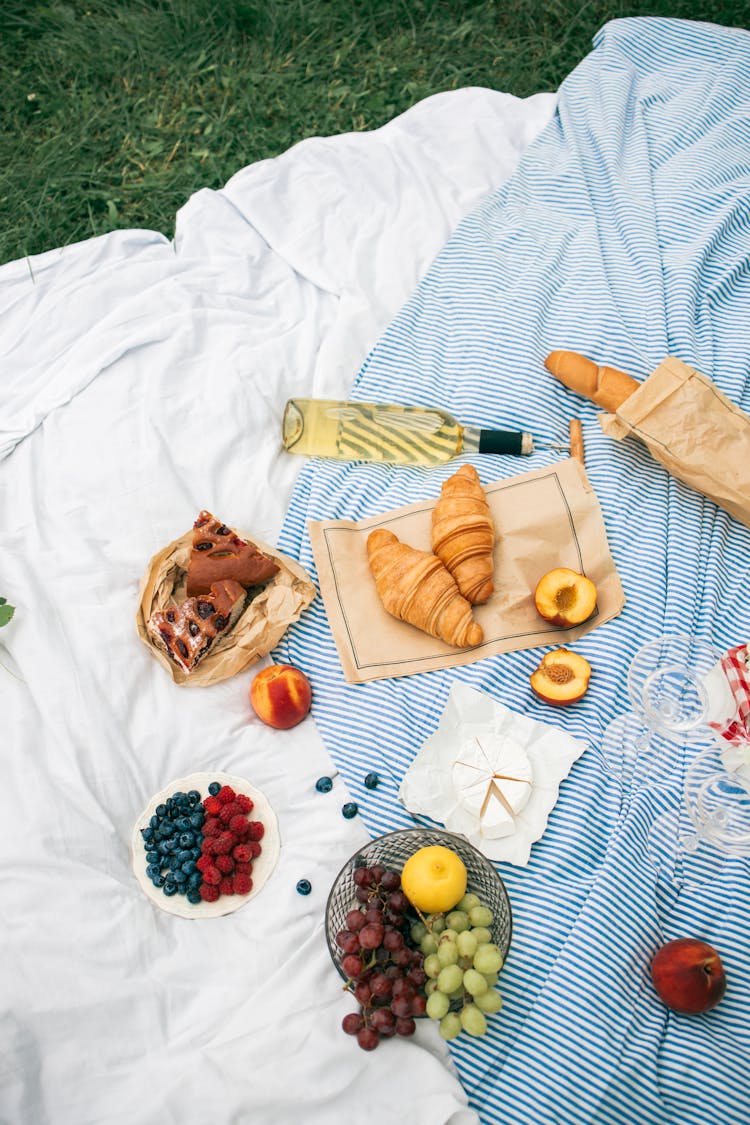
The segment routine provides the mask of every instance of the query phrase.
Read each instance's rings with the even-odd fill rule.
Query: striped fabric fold
[[[593,51],[562,85],[557,116],[526,152],[515,174],[462,222],[358,373],[352,398],[443,406],[465,424],[530,430],[539,441],[564,440],[571,417],[582,417],[588,474],[602,506],[610,547],[628,599],[623,613],[575,644],[594,668],[589,692],[579,704],[553,716],[528,688],[540,650],[493,657],[466,667],[359,685],[345,684],[320,598],[285,639],[278,656],[305,668],[313,679],[315,721],[373,836],[413,823],[396,798],[399,782],[418,749],[434,729],[456,678],[541,721],[554,721],[589,746],[564,783],[549,824],[526,869],[500,865],[515,910],[513,942],[500,984],[506,1004],[481,1041],[462,1036],[452,1048],[472,1104],[485,1122],[681,1125],[744,1125],[750,1118],[750,924],[750,860],[720,860],[681,882],[658,877],[650,860],[649,829],[658,815],[681,808],[684,771],[696,750],[677,744],[667,748],[664,774],[625,799],[603,766],[600,749],[605,726],[629,707],[626,669],[641,645],[665,632],[692,632],[726,650],[750,636],[750,531],[670,476],[634,441],[614,443],[601,434],[595,406],[574,396],[545,373],[542,360],[551,349],[572,349],[643,378],[669,353],[705,372],[746,413],[750,402],[750,33],[677,20],[637,19],[610,22],[598,34]],[[310,461],[300,475],[279,545],[315,574],[306,525],[309,519],[363,518],[435,495],[460,461],[435,469]],[[694,1018],[668,1013],[654,993],[647,967],[661,942],[679,936],[704,937],[721,952],[729,977],[728,993],[714,1012]],[[471,457],[485,483],[554,462],[554,454],[540,451],[529,458]],[[371,770],[383,779],[373,792],[362,783]]]

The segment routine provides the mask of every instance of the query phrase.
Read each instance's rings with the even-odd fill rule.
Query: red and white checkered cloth
[[[711,727],[725,740],[733,746],[743,746],[750,745],[750,645],[742,644],[733,648],[723,655],[720,663],[726,677],[737,708],[729,721],[724,723],[710,723]]]

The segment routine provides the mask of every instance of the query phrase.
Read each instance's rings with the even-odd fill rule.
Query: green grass
[[[502,3],[489,0],[108,0],[50,0],[45,4],[19,0],[1,0],[0,19],[0,262],[123,227],[147,227],[172,236],[176,209],[199,187],[218,187],[244,165],[281,152],[306,136],[376,128],[427,95],[474,84],[525,95],[555,88],[590,49],[593,34],[610,18],[629,15],[665,15],[750,27],[750,0],[664,0],[660,3],[547,0]]]

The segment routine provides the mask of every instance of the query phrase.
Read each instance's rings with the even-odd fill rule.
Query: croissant
[[[470,604],[464,599],[451,575],[436,556],[401,543],[393,533],[385,529],[376,529],[368,535],[367,548],[369,565],[375,581],[378,594],[386,610],[392,615],[451,645],[462,647],[479,645],[483,639],[482,628],[473,620]]]
[[[464,465],[444,483],[432,515],[432,549],[453,576],[462,595],[473,604],[481,604],[487,601],[494,591],[493,576],[494,569],[493,554],[495,531],[485,494],[476,471],[471,465]]]
[[[549,354],[544,362],[549,371],[570,389],[588,398],[607,412],[614,413],[625,400],[638,389],[639,383],[629,375],[617,369],[604,366],[599,367],[593,361],[578,353],[569,351],[556,351]]]

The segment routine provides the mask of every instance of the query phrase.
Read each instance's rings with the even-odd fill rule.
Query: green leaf
[[[2,599],[2,605],[0,605],[0,627],[7,625],[13,617],[15,611],[15,607],[6,604],[6,599]]]

